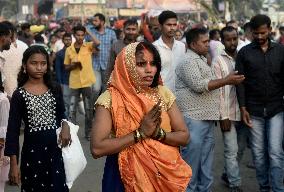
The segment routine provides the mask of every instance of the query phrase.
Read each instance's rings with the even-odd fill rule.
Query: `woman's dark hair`
[[[250,25],[253,30],[255,30],[260,27],[264,25],[266,25],[269,29],[271,26],[271,19],[266,15],[259,14],[251,18],[250,23]]]
[[[55,82],[52,81],[51,71],[50,69],[49,56],[47,52],[43,46],[34,45],[26,49],[26,50],[23,54],[22,65],[19,73],[18,74],[18,80],[17,78],[18,83],[18,87],[23,87],[26,82],[28,81],[29,77],[27,73],[28,72],[24,72],[24,66],[27,65],[28,60],[32,55],[37,54],[37,53],[42,54],[46,57],[47,65],[47,71],[44,75],[43,77],[45,85],[50,89],[52,93],[56,95],[58,92],[58,87],[57,87]]]
[[[2,75],[0,71],[0,92],[4,93],[4,87],[2,81]]]
[[[152,88],[157,87],[159,85],[159,81],[161,69],[161,60],[160,55],[158,51],[155,47],[155,46],[150,43],[146,42],[141,42],[137,45],[136,49],[136,53],[137,53],[144,50],[145,48],[153,54],[154,58],[154,62],[156,67],[157,67],[157,71],[154,77],[152,84],[149,86]]]

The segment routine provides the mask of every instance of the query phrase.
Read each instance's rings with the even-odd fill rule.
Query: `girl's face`
[[[50,40],[51,45],[52,44],[56,43],[57,39],[56,36],[52,36]]]
[[[182,35],[180,31],[176,31],[175,34],[175,39],[177,40],[181,40],[182,39]]]
[[[47,59],[45,55],[40,53],[36,53],[32,55],[31,55],[29,59],[27,61],[26,65],[24,65],[26,72],[30,78],[37,79],[42,79],[44,75],[47,71]]]
[[[137,53],[136,54],[136,69],[138,74],[141,80],[140,85],[140,86],[145,87],[149,87],[152,83],[155,75],[157,71],[157,68],[154,62],[154,58],[153,53],[149,52],[148,50],[144,49],[144,50]]]

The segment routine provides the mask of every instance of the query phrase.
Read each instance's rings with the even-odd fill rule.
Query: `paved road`
[[[93,159],[90,153],[89,144],[90,143],[83,138],[83,130],[81,127],[79,134],[81,141],[88,163],[86,168],[82,174],[75,182],[70,192],[101,192],[101,183],[105,158],[101,158],[96,160]],[[214,171],[213,169],[214,175],[214,181],[213,192],[225,192],[229,191],[229,190],[220,179],[222,173],[223,167],[223,146],[221,133],[219,128],[215,128],[216,141],[215,142],[215,152]],[[249,162],[251,158],[249,150],[246,150],[243,161],[241,163],[242,187],[244,190],[244,192],[256,192],[258,188],[256,183],[255,174],[255,170],[246,167],[247,163]],[[21,190],[16,187],[6,186],[5,192],[17,192]]]

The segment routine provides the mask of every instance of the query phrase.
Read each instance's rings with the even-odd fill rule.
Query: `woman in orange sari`
[[[174,95],[169,89],[161,85],[160,77],[161,63],[159,54],[153,45],[145,42],[133,43],[124,48],[122,52],[117,57],[114,70],[110,79],[107,91],[102,94],[98,99],[96,103],[96,114],[93,124],[91,139],[91,148],[93,157],[96,158],[107,155],[118,154],[118,166],[119,176],[123,183],[123,190],[112,190],[115,191],[138,192],[181,192],[185,191],[191,176],[191,169],[181,158],[178,147],[186,145],[189,140],[189,134],[182,116],[176,104]],[[108,167],[108,158],[106,164]]]

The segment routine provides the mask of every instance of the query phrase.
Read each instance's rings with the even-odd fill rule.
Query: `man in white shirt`
[[[251,31],[250,23],[248,22],[243,26],[244,32],[244,37],[245,37],[244,41],[240,42],[237,48],[237,52],[238,51],[243,47],[251,43],[253,38],[252,35],[252,29]]]
[[[224,156],[225,168],[223,173],[222,178],[229,186],[230,188],[230,192],[242,192],[241,185],[241,178],[239,166],[239,162],[238,161],[241,157],[238,156],[238,152],[239,146],[243,146],[246,144],[240,143],[244,140],[240,137],[247,132],[246,127],[239,125],[241,119],[241,115],[237,98],[236,91],[236,87],[233,85],[227,85],[219,88],[220,103],[219,107],[220,115],[220,126],[222,133],[223,137],[224,149]],[[221,38],[223,45],[224,43],[225,49],[221,54],[213,59],[212,63],[212,67],[214,71],[216,78],[220,79],[224,78],[235,70],[235,59],[237,54],[238,38],[238,34],[237,30],[233,27],[229,26],[222,29],[221,33]],[[225,177],[228,179],[223,179]]]
[[[160,38],[153,43],[158,50],[160,54],[161,60],[161,64],[162,68],[161,71],[161,75],[164,85],[168,87],[171,91],[175,92],[175,69],[178,64],[182,62],[183,62],[186,49],[185,44],[181,42],[174,39],[175,33],[177,29],[177,14],[171,11],[164,11],[159,15],[158,20],[160,24],[162,34]]]
[[[11,32],[10,27],[5,24],[6,23],[0,22],[0,52],[3,52],[4,50],[8,50],[10,49],[11,41]],[[4,58],[0,56],[0,71],[2,70],[5,60]]]
[[[5,62],[5,58],[1,55],[4,50],[8,50],[10,49],[11,41],[11,29],[6,23],[2,22],[0,22],[0,72],[2,73]],[[1,77],[0,81],[3,82],[5,78],[4,75],[1,75]]]
[[[226,24],[226,27],[229,27],[230,26],[234,28],[238,31],[238,33],[240,32],[240,28],[238,22],[235,20],[230,20],[232,21],[228,21]],[[237,51],[239,51],[241,48],[250,43],[251,42],[246,42],[239,38],[238,43]]]
[[[220,31],[218,29],[214,29],[210,31],[209,34],[210,41],[209,42],[209,51],[211,58],[211,59],[215,58],[215,57],[220,55],[224,50],[225,48],[223,44],[221,43],[220,38]]]
[[[11,36],[11,40],[12,42],[9,50],[6,50],[1,53],[0,54],[5,60],[5,64],[3,67],[2,73],[5,78],[4,85],[5,91],[8,95],[11,98],[14,91],[17,87],[17,77],[22,65],[22,59],[24,51],[28,48],[27,44],[17,39],[17,32],[15,26],[11,23],[7,21],[4,21],[5,24],[10,27],[12,35]]]

